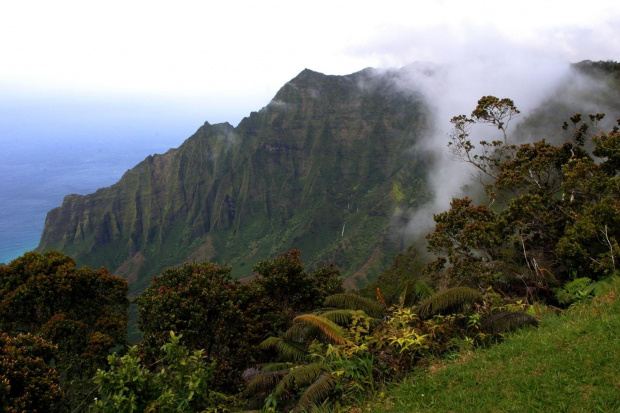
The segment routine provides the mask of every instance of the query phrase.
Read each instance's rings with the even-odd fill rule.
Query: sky
[[[525,0],[509,2],[481,0],[363,1],[314,0],[309,2],[277,1],[250,1],[72,0],[1,0],[0,5],[0,100],[11,103],[45,101],[53,112],[55,100],[65,101],[92,113],[103,113],[101,108],[86,102],[112,102],[109,107],[132,101],[147,116],[161,117],[169,110],[190,121],[228,122],[235,125],[245,116],[267,104],[281,86],[306,68],[329,74],[343,75],[369,67],[398,67],[416,61],[457,64],[474,59],[491,64],[494,60],[526,55],[533,65],[540,61],[620,60],[620,4],[616,1],[594,0],[587,1]]]
[[[65,193],[88,193],[117,181],[123,173],[147,156],[178,146],[205,122],[238,124],[244,117],[268,104],[280,88],[306,68],[332,75],[344,75],[367,68],[397,68],[417,62],[406,85],[423,91],[434,108],[438,124],[447,125],[453,115],[467,112],[480,96],[488,94],[513,98],[520,109],[536,106],[571,62],[585,60],[620,60],[620,6],[617,0],[522,0],[509,2],[482,0],[371,1],[314,0],[310,1],[252,0],[203,1],[191,0],[0,0],[0,189],[0,261],[7,261],[37,245],[47,211],[60,204]],[[460,188],[466,175],[447,162],[428,174],[442,187],[436,202],[410,221],[420,230],[431,220],[433,211],[444,209],[454,190]],[[445,149],[445,132],[440,127],[426,141],[428,150],[440,155]],[[433,78],[425,77],[423,68],[430,62],[441,68]],[[25,186],[36,186],[32,194],[25,193]],[[73,170],[65,171],[73,159]]]

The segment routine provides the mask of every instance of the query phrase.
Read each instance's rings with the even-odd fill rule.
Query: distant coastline
[[[3,200],[0,204],[0,263],[6,263],[37,247],[48,211],[61,205],[63,197],[71,193],[84,194],[92,193],[99,188],[112,185],[128,170],[151,154],[164,152],[181,144],[184,139],[173,135],[145,138],[107,139],[99,135],[88,139],[77,139],[71,137],[68,130],[69,137],[44,141],[38,137],[29,139],[16,139],[4,138],[1,145],[0,158],[0,191]]]

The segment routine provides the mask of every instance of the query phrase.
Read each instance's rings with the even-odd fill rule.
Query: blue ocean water
[[[71,102],[65,105],[13,105],[0,101],[0,263],[6,263],[37,247],[48,211],[61,205],[64,197],[69,194],[89,194],[99,188],[111,185],[118,181],[124,173],[151,154],[164,153],[171,148],[177,147],[203,123],[195,113],[170,110],[134,107],[129,109],[124,105],[102,107],[101,103],[87,107]]]
[[[158,141],[134,139],[129,138],[124,142],[108,142],[100,140],[82,140],[78,142],[56,140],[52,142],[32,140],[2,142],[0,154],[0,192],[2,200],[0,206],[0,262],[6,263],[38,245],[47,212],[54,207],[60,206],[65,195],[74,193],[86,194],[116,182],[126,170],[134,166],[151,153],[161,153],[180,143],[163,139]]]

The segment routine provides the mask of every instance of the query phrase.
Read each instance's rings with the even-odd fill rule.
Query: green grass
[[[545,317],[538,330],[523,330],[509,337],[499,345],[462,354],[459,359],[452,362],[437,362],[411,376],[406,382],[396,385],[385,393],[384,400],[368,407],[368,411],[377,412],[612,412],[620,412],[620,296],[618,292],[597,299],[585,306],[573,308],[566,315]]]

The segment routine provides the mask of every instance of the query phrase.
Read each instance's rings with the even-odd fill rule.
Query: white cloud
[[[311,2],[293,2],[280,0],[212,2],[203,1],[37,0],[5,0],[0,5],[0,83],[81,93],[142,94],[188,96],[200,96],[215,108],[218,102],[236,102],[239,117],[268,103],[280,86],[305,68],[332,74],[346,74],[371,66],[398,66],[421,60],[440,62],[457,61],[484,52],[491,58],[495,49],[511,44],[539,54],[569,61],[585,59],[620,59],[618,19],[620,10],[613,1],[594,0],[588,2],[523,0],[515,2],[445,0],[420,2],[386,0],[381,2],[318,0]],[[504,40],[495,44],[496,36]]]

